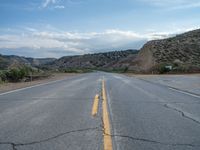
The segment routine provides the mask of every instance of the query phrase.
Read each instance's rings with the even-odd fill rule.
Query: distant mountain
[[[125,58],[127,58],[131,56],[133,57],[137,55],[139,51],[135,50],[126,50],[124,51],[117,51],[107,52],[101,53],[89,54],[74,56],[67,56],[63,57],[45,65],[43,65],[49,68],[64,69],[70,68],[74,68],[89,69],[87,68],[94,69],[106,69],[121,68],[126,67],[118,63],[123,60]]]
[[[0,69],[6,69],[18,67],[25,65],[34,67],[46,64],[47,63],[49,63],[56,60],[55,58],[29,58],[23,57],[12,55],[6,56],[8,55],[1,55],[0,53]]]
[[[119,69],[123,69],[136,72],[147,72],[158,71],[161,67],[166,66],[172,66],[174,70],[178,72],[200,72],[200,29],[175,36],[170,38],[159,40],[150,41],[145,44],[140,50],[132,50],[116,51],[100,53],[80,55],[76,56],[66,56],[59,59],[50,58],[38,59],[30,58],[15,56],[8,56],[0,55],[0,69],[16,67],[23,65],[37,66],[43,69],[52,69],[54,70],[59,69],[63,70],[72,68],[73,69],[99,69],[108,70]]]
[[[38,67],[43,69],[47,69],[54,70],[59,69],[63,70],[68,69],[102,69],[106,70],[117,69],[123,69],[127,67],[127,63],[126,60],[130,57],[132,58],[137,56],[138,52],[138,50],[126,50],[122,51],[117,51],[107,52],[101,53],[89,54],[74,56],[66,56],[59,58],[61,59],[49,58],[44,58],[40,59],[36,58],[29,58],[12,55],[9,56],[5,55],[0,55],[0,69],[6,69],[19,67],[25,65],[34,67]]]
[[[182,69],[186,71],[191,72],[200,71],[200,29],[192,31],[186,33],[175,36],[167,39],[150,41],[146,43],[140,51],[137,57],[129,58],[129,69],[131,70],[144,71],[148,72],[153,70],[157,67],[161,65],[170,65],[180,69],[179,72]]]

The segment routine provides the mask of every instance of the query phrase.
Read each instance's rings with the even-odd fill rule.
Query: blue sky
[[[113,50],[130,49],[128,48],[137,49],[141,48],[146,41],[156,39],[161,39],[191,30],[200,28],[200,0],[0,0],[0,16],[1,20],[0,25],[0,53],[10,55],[10,54],[35,57],[60,57],[66,55],[73,55],[106,51]]]

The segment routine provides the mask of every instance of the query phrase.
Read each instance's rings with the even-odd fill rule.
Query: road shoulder
[[[169,87],[170,88],[171,88],[182,91],[197,95],[200,95],[200,74],[192,74],[174,75],[141,75],[129,74],[125,74],[130,77],[135,77],[135,78],[143,80],[151,83],[160,85]]]
[[[69,77],[74,76],[79,74],[71,73],[56,73],[49,77],[44,79],[41,79],[30,82],[26,82],[10,83],[6,83],[0,84],[0,93],[10,92],[8,91],[10,91],[19,89],[28,87],[33,86],[40,84],[44,84],[50,82],[58,80],[62,80]]]

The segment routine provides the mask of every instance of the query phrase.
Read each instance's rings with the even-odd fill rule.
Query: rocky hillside
[[[46,67],[53,68],[61,69],[74,68],[80,68],[85,69],[83,68],[98,69],[108,69],[119,68],[123,68],[126,66],[124,65],[120,65],[120,61],[121,61],[125,58],[136,56],[138,53],[138,51],[136,50],[126,50],[124,51],[117,51],[101,53],[92,54],[88,54],[76,56],[66,56],[54,61],[54,62],[48,64]]]
[[[0,70],[19,67],[25,65],[34,67],[38,67],[41,69],[47,69],[54,70],[58,69],[62,70],[71,69],[102,69],[106,70],[119,69],[124,69],[127,67],[128,63],[126,60],[131,57],[132,58],[137,56],[138,52],[137,50],[127,50],[123,51],[117,51],[107,52],[101,53],[89,54],[74,56],[66,56],[59,58],[61,59],[47,58],[42,59],[30,58],[22,57],[13,55],[9,56],[4,55],[0,55]]]
[[[200,29],[181,34],[171,38],[160,40],[156,40],[147,42],[140,51],[136,59],[134,58],[129,61],[133,64],[129,66],[131,70],[137,68],[138,70],[149,71],[153,70],[161,65],[170,65],[174,67],[176,69],[185,70],[191,72],[199,71],[200,69]]]
[[[6,69],[19,67],[25,65],[34,67],[36,66],[43,65],[47,63],[49,63],[56,60],[57,59],[51,58],[40,58],[42,59],[38,58],[39,59],[35,58],[29,58],[23,57],[12,55],[9,56],[5,55],[0,55],[0,68],[1,70]]]

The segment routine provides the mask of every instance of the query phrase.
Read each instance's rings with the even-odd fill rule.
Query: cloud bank
[[[200,7],[200,1],[198,0],[138,0],[144,2],[145,2],[145,3],[159,7],[170,9],[183,9],[196,8]]]
[[[64,55],[71,55],[91,53],[113,50],[135,49],[141,48],[145,42],[149,40],[166,38],[171,36],[177,33],[183,32],[184,31],[172,32],[156,32],[154,31],[143,34],[138,33],[131,31],[126,31],[114,29],[106,30],[102,32],[67,32],[63,31],[63,32],[59,31],[55,32],[51,31],[40,31],[34,28],[26,27],[24,32],[21,34],[6,34],[0,35],[0,53],[2,52],[11,51],[20,55],[27,54],[25,55],[32,56],[34,53],[34,57],[60,57]],[[21,53],[19,52],[21,48]]]

